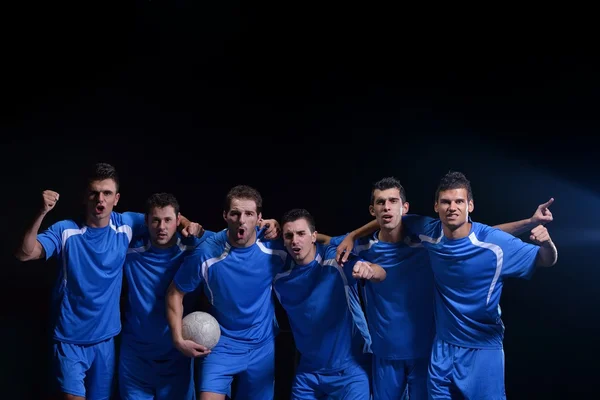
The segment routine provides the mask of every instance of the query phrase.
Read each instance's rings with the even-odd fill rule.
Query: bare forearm
[[[379,227],[377,220],[372,220],[372,221],[360,227],[349,233],[350,236],[355,240],[369,235],[376,231]]]
[[[557,251],[556,247],[552,241],[543,244],[538,252],[537,260],[536,265],[540,267],[550,267],[556,264],[558,257]]]
[[[331,236],[326,235],[321,233],[317,233],[317,242],[321,244],[328,245],[330,244]]]
[[[46,214],[47,213],[39,213],[25,233],[19,247],[17,248],[15,256],[21,261],[27,261],[41,258],[44,254],[41,244],[38,242],[37,237],[41,224]]]
[[[494,227],[499,229],[514,236],[518,236],[530,230],[534,227],[535,223],[530,218],[521,220],[502,224],[494,226]]]
[[[384,281],[386,278],[387,274],[384,268],[383,268],[379,265],[378,264],[370,263],[370,265],[373,270],[374,274],[372,278],[370,280],[377,283]]]
[[[371,278],[371,281],[376,282],[383,282],[387,276],[387,273],[386,273],[384,268],[383,268],[377,264],[371,264],[371,268],[373,268],[373,278]]]
[[[183,296],[184,296],[172,283],[168,290],[166,301],[167,303],[167,318],[171,331],[173,343],[177,343],[183,340],[182,335],[183,302],[182,304]]]

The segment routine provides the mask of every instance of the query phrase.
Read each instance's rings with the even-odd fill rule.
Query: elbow
[[[22,249],[18,249],[14,254],[15,258],[20,261],[23,262],[33,259],[34,258],[30,255],[22,251]]]

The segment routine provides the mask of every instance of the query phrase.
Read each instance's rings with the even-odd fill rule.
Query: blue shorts
[[[292,388],[292,394],[291,398],[294,400],[310,400],[321,399],[344,400],[367,400],[371,397],[370,388],[370,378],[367,366],[354,363],[346,368],[335,372],[322,373],[306,372],[300,371],[296,373]]]
[[[222,337],[218,344],[212,349],[211,353],[198,363],[198,372],[199,392],[209,392],[227,395],[231,393],[231,385],[235,375],[237,381],[236,400],[246,399],[257,400],[272,400],[274,396],[274,368],[275,360],[274,353],[275,343],[274,339],[268,340],[260,347],[252,348],[232,343]]]
[[[113,389],[113,381],[116,365],[114,337],[101,342],[90,345],[78,345],[55,341],[53,347],[53,361],[59,390],[64,393],[84,397],[88,400],[108,400],[111,396]]]
[[[195,400],[195,394],[193,376],[193,360],[175,351],[169,357],[159,360],[142,357],[132,348],[123,343],[120,350],[118,380],[121,400]]]
[[[402,360],[386,359],[375,356],[373,358],[373,393],[375,399],[388,400],[399,400],[405,398],[407,392],[409,400],[427,400],[427,370],[429,358],[412,359]]]
[[[431,399],[445,399],[458,398],[489,400],[506,400],[504,381],[504,354],[503,349],[477,349],[461,347],[436,339],[433,346],[429,371],[428,385]]]

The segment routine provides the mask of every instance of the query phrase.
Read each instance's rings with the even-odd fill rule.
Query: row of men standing
[[[202,399],[221,399],[230,394],[233,377],[239,379],[235,398],[273,399],[275,320],[271,287],[287,313],[300,357],[291,398],[388,399],[400,398],[408,388],[409,399],[444,398],[504,398],[503,329],[498,305],[504,277],[530,277],[536,266],[550,266],[556,263],[556,250],[543,224],[551,221],[550,202],[539,206],[532,218],[492,228],[470,220],[473,203],[469,181],[460,173],[447,174],[438,185],[435,207],[440,219],[409,215],[405,191],[395,178],[384,178],[372,187],[370,210],[376,221],[345,236],[331,238],[316,232],[314,220],[306,210],[290,210],[281,221],[283,241],[277,240],[279,223],[262,221],[260,193],[247,186],[237,186],[227,193],[223,215],[228,228],[217,233],[204,230],[180,215],[176,198],[165,193],[151,196],[145,214],[113,212],[119,198],[117,173],[112,166],[98,163],[87,181],[87,210],[83,219],[60,221],[38,234],[43,218],[59,200],[56,192],[44,191],[44,206],[25,236],[17,255],[22,261],[56,255],[61,263],[61,277],[56,293],[56,318],[54,326],[54,349],[56,381],[65,398],[110,399],[116,362],[114,338],[121,330],[119,303],[123,270],[126,277],[126,307],[117,379],[122,399],[195,398],[191,358],[200,357],[196,388]],[[196,292],[201,285],[211,305],[210,311],[220,323],[223,337],[212,351],[181,337],[185,294]],[[527,244],[501,230],[515,234],[530,230],[535,245]],[[358,299],[359,286],[364,289],[366,319]],[[269,224],[267,233],[258,229]]]

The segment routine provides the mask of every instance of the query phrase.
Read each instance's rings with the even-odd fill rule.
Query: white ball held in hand
[[[199,312],[193,312],[183,318],[182,323],[182,333],[183,339],[192,341],[209,349],[211,349],[215,347],[219,340],[221,335],[220,326],[216,319],[209,313],[197,311]]]

